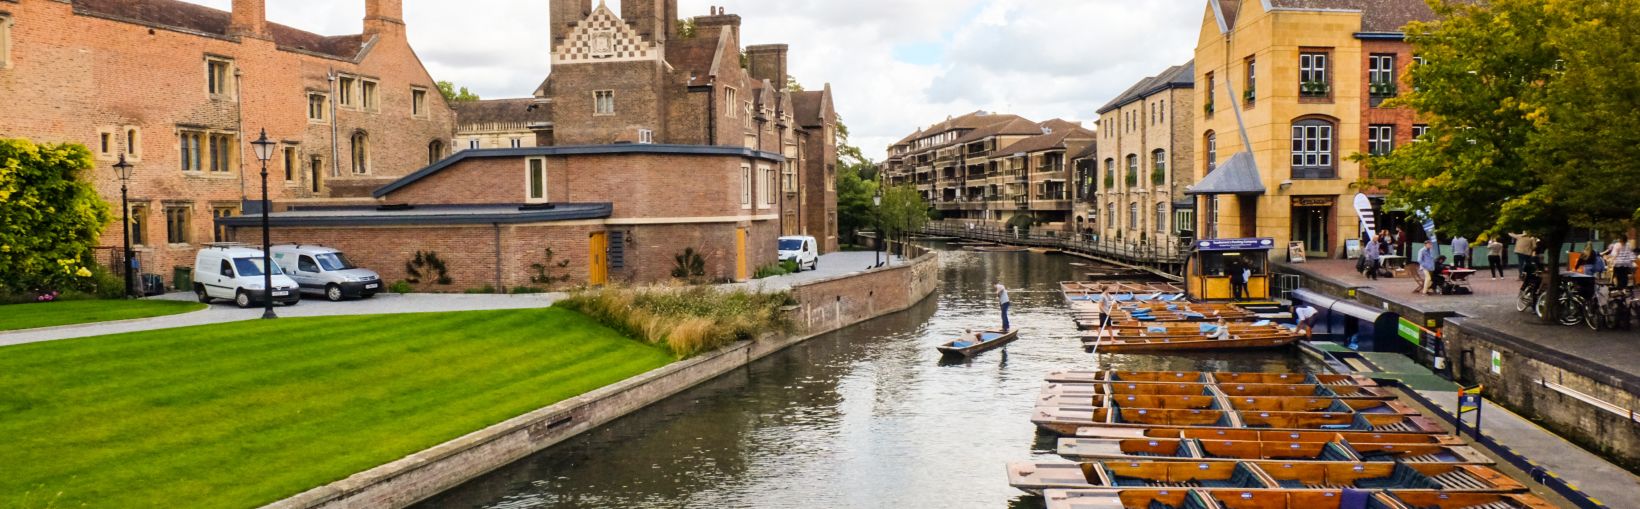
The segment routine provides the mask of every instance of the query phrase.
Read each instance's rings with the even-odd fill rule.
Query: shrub
[[[388,291],[392,293],[401,294],[414,293],[414,286],[408,281],[401,280],[395,282],[388,286]]]
[[[694,282],[705,276],[705,259],[692,248],[686,248],[683,252],[675,256],[675,266],[672,272],[672,277],[678,279]]]
[[[742,340],[749,340],[767,332],[791,332],[792,323],[782,308],[793,303],[789,293],[759,293],[742,290],[727,290],[698,286],[677,288],[628,289],[608,288],[580,291],[561,301],[557,305],[582,313],[631,337],[667,347],[676,357],[686,358]]]
[[[425,282],[438,285],[452,285],[452,280],[448,275],[447,266],[434,251],[418,251],[415,257],[410,261],[406,263],[406,272],[409,276],[408,282],[414,284],[421,284]]]
[[[0,293],[19,295],[42,295],[61,290],[93,290],[91,249],[98,244],[98,236],[111,220],[110,206],[99,197],[89,174],[93,167],[91,151],[80,144],[38,145],[22,139],[0,139]]]
[[[494,294],[498,293],[494,286],[488,284],[481,287],[467,289],[464,293],[469,294]]]
[[[535,273],[530,277],[531,283],[550,286],[557,284],[566,283],[571,280],[571,276],[567,274],[554,275],[553,272],[566,270],[571,264],[571,260],[555,261],[555,252],[550,248],[546,248],[544,255],[545,259],[543,263],[532,264],[531,269]]]
[[[776,277],[791,274],[797,272],[797,265],[795,260],[785,260],[778,263],[763,267],[758,269],[754,275],[754,279],[763,279],[771,277]]]
[[[522,286],[509,289],[508,293],[515,295],[523,295],[549,293],[548,290],[541,288],[526,286]]]

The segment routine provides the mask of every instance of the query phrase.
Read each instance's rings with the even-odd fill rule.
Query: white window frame
[[[643,144],[654,144],[653,130],[649,129],[638,129],[638,143]]]
[[[1210,172],[1216,169],[1217,157],[1216,131],[1209,131],[1205,137],[1206,170]]]
[[[1292,137],[1291,164],[1292,168],[1331,169],[1335,177],[1337,169],[1333,157],[1333,145],[1336,139],[1336,126],[1325,122],[1292,126]]]
[[[515,149],[522,148],[522,138],[512,138],[508,141],[510,142],[510,147]]]
[[[764,165],[759,167],[760,172],[762,179],[760,187],[763,191],[764,195],[764,199],[761,204],[763,208],[769,208],[775,205],[777,201],[777,181],[776,174],[772,166]]]
[[[548,171],[546,157],[531,157],[525,159],[524,186],[526,203],[533,204],[546,203],[550,201],[550,172]],[[538,174],[541,185],[541,192],[538,196],[534,192],[534,183]]]
[[[742,186],[741,201],[741,209],[751,209],[753,200],[753,181],[752,169],[750,165],[741,165],[741,182]]]
[[[726,114],[727,118],[738,118],[737,105],[737,90],[732,87],[725,87],[725,95],[724,95]],[[929,140],[919,140],[920,143]]]
[[[1167,231],[1166,225],[1167,221],[1167,202],[1157,202],[1155,205],[1154,215],[1153,219],[1155,223],[1153,226],[1154,231],[1160,234],[1165,234]]]
[[[1424,136],[1428,134],[1430,129],[1428,124],[1415,124],[1412,128],[1412,138],[1413,142],[1419,142],[1424,141]]]
[[[1396,55],[1390,54],[1375,54],[1369,56],[1369,84],[1395,84],[1395,71]]]
[[[1369,125],[1368,130],[1368,153],[1371,155],[1386,155],[1394,150],[1394,125]]]
[[[477,138],[473,138],[468,141],[468,149],[472,150],[476,150],[481,148],[481,140]]]
[[[1134,201],[1129,204],[1129,221],[1128,230],[1137,232],[1140,228],[1139,223],[1139,211],[1138,202]]]
[[[615,97],[614,90],[607,90],[593,90],[594,100],[593,116],[612,116],[616,114]]]

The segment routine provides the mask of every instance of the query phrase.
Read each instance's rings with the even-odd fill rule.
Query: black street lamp
[[[261,172],[262,196],[260,206],[261,214],[263,262],[262,271],[264,275],[264,294],[265,310],[262,319],[273,319],[278,318],[273,309],[273,286],[271,277],[273,267],[270,248],[269,211],[267,160],[271,159],[274,149],[275,143],[267,139],[265,129],[262,129],[258,139],[252,142],[255,154],[261,163]]]
[[[883,265],[882,254],[886,233],[884,230],[881,209],[883,194],[880,184],[873,197],[873,204],[876,211],[877,221],[876,243],[877,249],[876,257],[877,259],[875,267],[880,267]]]
[[[121,154],[117,163],[113,166],[117,172],[122,184],[121,188],[122,202],[122,215],[124,246],[123,256],[125,287],[124,295],[128,298],[133,297],[134,283],[134,256],[130,237],[131,233],[128,198],[128,184],[135,166],[127,162],[125,156]]]

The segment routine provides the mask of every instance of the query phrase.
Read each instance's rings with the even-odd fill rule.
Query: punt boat
[[[1058,455],[1074,460],[1181,461],[1251,461],[1262,460],[1292,462],[1379,462],[1493,464],[1492,460],[1470,446],[1453,444],[1357,443],[1337,438],[1326,442],[1234,441],[1199,439],[1135,439],[1066,438],[1058,440]]]
[[[1090,350],[1105,352],[1161,352],[1166,351],[1267,349],[1290,346],[1306,336],[1296,330],[1258,334],[1232,335],[1223,339],[1205,336],[1181,337],[1101,337],[1086,345]]]
[[[1151,489],[1114,490],[1046,490],[1044,496],[1047,509],[1551,509],[1555,506],[1533,495],[1506,493],[1449,493],[1424,491],[1312,490],[1277,491],[1273,490],[1199,489]]]
[[[1184,371],[1175,372],[1159,371],[1078,370],[1066,370],[1049,373],[1047,380],[1058,382],[1091,383],[1096,382],[1158,383],[1243,384],[1283,384],[1290,385],[1303,384],[1377,386],[1376,382],[1368,377],[1357,375],[1303,373],[1204,372]]]
[[[1057,462],[1010,462],[1007,468],[1010,485],[1035,496],[1048,489],[1210,488],[1215,489],[1312,490],[1367,489],[1507,493],[1527,491],[1525,486],[1492,468],[1477,465],[1383,462],[1316,462],[1312,463],[1248,461],[1200,461],[1196,462],[1160,461],[1096,461],[1079,463]]]
[[[1339,412],[1415,414],[1420,413],[1405,404],[1391,400],[1312,397],[1221,397],[1200,395],[1180,396],[1136,395],[1103,395],[1084,397],[1049,394],[1038,399],[1036,405],[1042,407],[1078,408],[1083,407],[1099,408],[1104,407],[1172,409],[1208,409],[1268,412]]]
[[[1300,385],[1256,384],[1235,384],[1215,386],[1198,384],[1078,383],[1049,380],[1040,392],[1044,395],[1055,394],[1081,396],[1110,395],[1221,395],[1232,398],[1285,396],[1292,397],[1360,398],[1373,399],[1395,399],[1397,395],[1385,388],[1372,386],[1329,386],[1316,384]]]
[[[978,332],[980,338],[961,338],[943,344],[937,347],[944,357],[951,358],[969,358],[982,352],[1001,347],[1018,339],[1018,328],[1007,332],[997,331],[986,331]]]
[[[1188,439],[1275,442],[1322,442],[1344,440],[1357,443],[1395,444],[1463,445],[1464,441],[1454,436],[1435,434],[1414,434],[1354,432],[1306,431],[1276,431],[1244,429],[1144,428],[1092,426],[1080,428],[1076,434],[1078,438],[1133,439]]]
[[[1033,411],[1032,422],[1045,431],[1071,436],[1081,427],[1101,425],[1135,427],[1166,427],[1249,428],[1274,430],[1353,431],[1409,433],[1444,433],[1442,429],[1432,421],[1422,416],[1387,413],[1323,412],[1247,412],[1227,410],[1156,409],[1110,407],[1102,408],[1078,407],[1039,407]]]

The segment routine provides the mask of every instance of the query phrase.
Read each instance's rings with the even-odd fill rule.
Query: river
[[[1094,357],[1083,351],[1056,284],[1078,279],[1090,268],[1071,265],[1081,260],[1059,254],[943,252],[940,290],[912,309],[813,339],[474,480],[420,504],[417,508],[709,508],[1040,507],[1040,502],[1008,486],[1004,466],[1009,461],[1055,458],[1052,439],[1040,438],[1028,418],[1045,374],[1056,369],[1093,367]],[[1290,352],[1157,356],[1101,355],[1104,366],[1122,369],[1276,371],[1316,368]],[[1021,339],[1004,350],[982,354],[968,364],[941,365],[935,346],[967,330],[1000,326],[990,288],[999,281],[1012,288],[1013,323],[1022,330]]]

